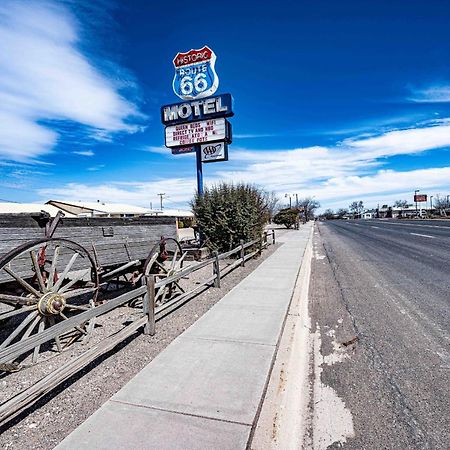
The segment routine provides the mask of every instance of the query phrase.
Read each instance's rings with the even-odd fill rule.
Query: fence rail
[[[77,357],[62,365],[58,369],[31,386],[0,405],[0,428],[6,424],[60,384],[75,374],[102,355],[110,351],[123,341],[137,332],[139,328],[144,327],[144,333],[153,336],[156,332],[156,322],[210,287],[220,288],[220,279],[239,266],[244,266],[246,261],[254,257],[270,244],[275,244],[275,230],[271,230],[259,238],[245,243],[241,241],[240,245],[229,251],[221,254],[213,253],[212,257],[195,265],[190,266],[173,276],[157,282],[154,274],[143,277],[144,285],[132,291],[121,295],[102,304],[57,324],[38,334],[16,343],[0,351],[0,364],[6,363],[61,334],[85,323],[133,300],[143,296],[143,315],[117,333],[109,337]],[[213,268],[213,274],[189,292],[184,292],[160,306],[155,305],[156,290],[180,279],[211,264]],[[239,254],[239,258],[227,267],[220,269],[219,262],[235,254]],[[245,250],[253,246],[254,250],[246,254]]]

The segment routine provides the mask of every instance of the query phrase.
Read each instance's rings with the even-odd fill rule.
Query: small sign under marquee
[[[228,161],[228,146],[226,142],[217,142],[215,143],[201,144],[201,160],[205,163],[221,161]]]

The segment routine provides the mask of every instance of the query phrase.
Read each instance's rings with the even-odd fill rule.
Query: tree
[[[241,239],[247,241],[259,238],[263,232],[267,217],[267,208],[264,191],[254,186],[242,183],[236,184],[222,183],[210,188],[205,188],[203,196],[196,194],[191,204],[199,228],[206,237],[209,247],[220,252],[225,252],[239,245]]]
[[[360,218],[362,213],[364,209],[363,201],[353,201],[349,206],[349,210],[352,212],[353,216],[353,218]]]
[[[341,208],[337,211],[337,215],[339,219],[341,219],[348,214],[348,210],[345,208]]]
[[[264,197],[266,205],[267,217],[267,222],[272,222],[273,218],[278,210],[279,209],[278,205],[280,200],[276,194],[274,190],[270,192],[264,192]]]
[[[330,220],[334,219],[335,215],[333,210],[331,209],[326,209],[323,214],[323,217],[328,220]]]
[[[316,210],[320,207],[320,203],[316,200],[315,200],[311,197],[306,197],[306,198],[299,200],[298,205],[300,209],[304,211],[305,216],[306,220],[310,220],[314,219],[314,215]]]
[[[394,207],[401,208],[406,208],[408,206],[408,202],[405,200],[396,200],[394,203]]]
[[[285,227],[289,229],[297,223],[298,219],[298,213],[299,213],[298,209],[294,208],[285,208],[281,210],[274,216],[273,220],[275,224],[287,226]]]

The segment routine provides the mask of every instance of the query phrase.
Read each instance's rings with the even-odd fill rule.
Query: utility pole
[[[167,194],[163,193],[160,193],[156,195],[160,196],[160,208],[162,212],[163,209],[163,197]]]
[[[299,204],[298,201],[298,194],[297,193],[295,194],[296,198],[296,208],[298,209]]]
[[[415,190],[414,193],[415,208],[416,210],[416,219],[418,216],[418,211],[417,196],[417,192],[420,192],[420,190]]]
[[[432,216],[433,212],[432,214],[433,207],[432,198],[433,200],[433,195],[431,195],[430,198],[430,216]]]
[[[285,198],[289,197],[289,207],[292,208],[292,199],[291,194],[285,194]]]

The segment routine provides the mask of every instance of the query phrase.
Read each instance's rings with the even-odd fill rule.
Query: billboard
[[[218,118],[216,119],[205,120],[181,124],[166,127],[165,132],[165,145],[168,147],[186,147],[198,144],[228,140],[228,133],[229,127],[225,118]]]
[[[427,195],[425,194],[418,194],[414,195],[414,202],[427,202]]]

